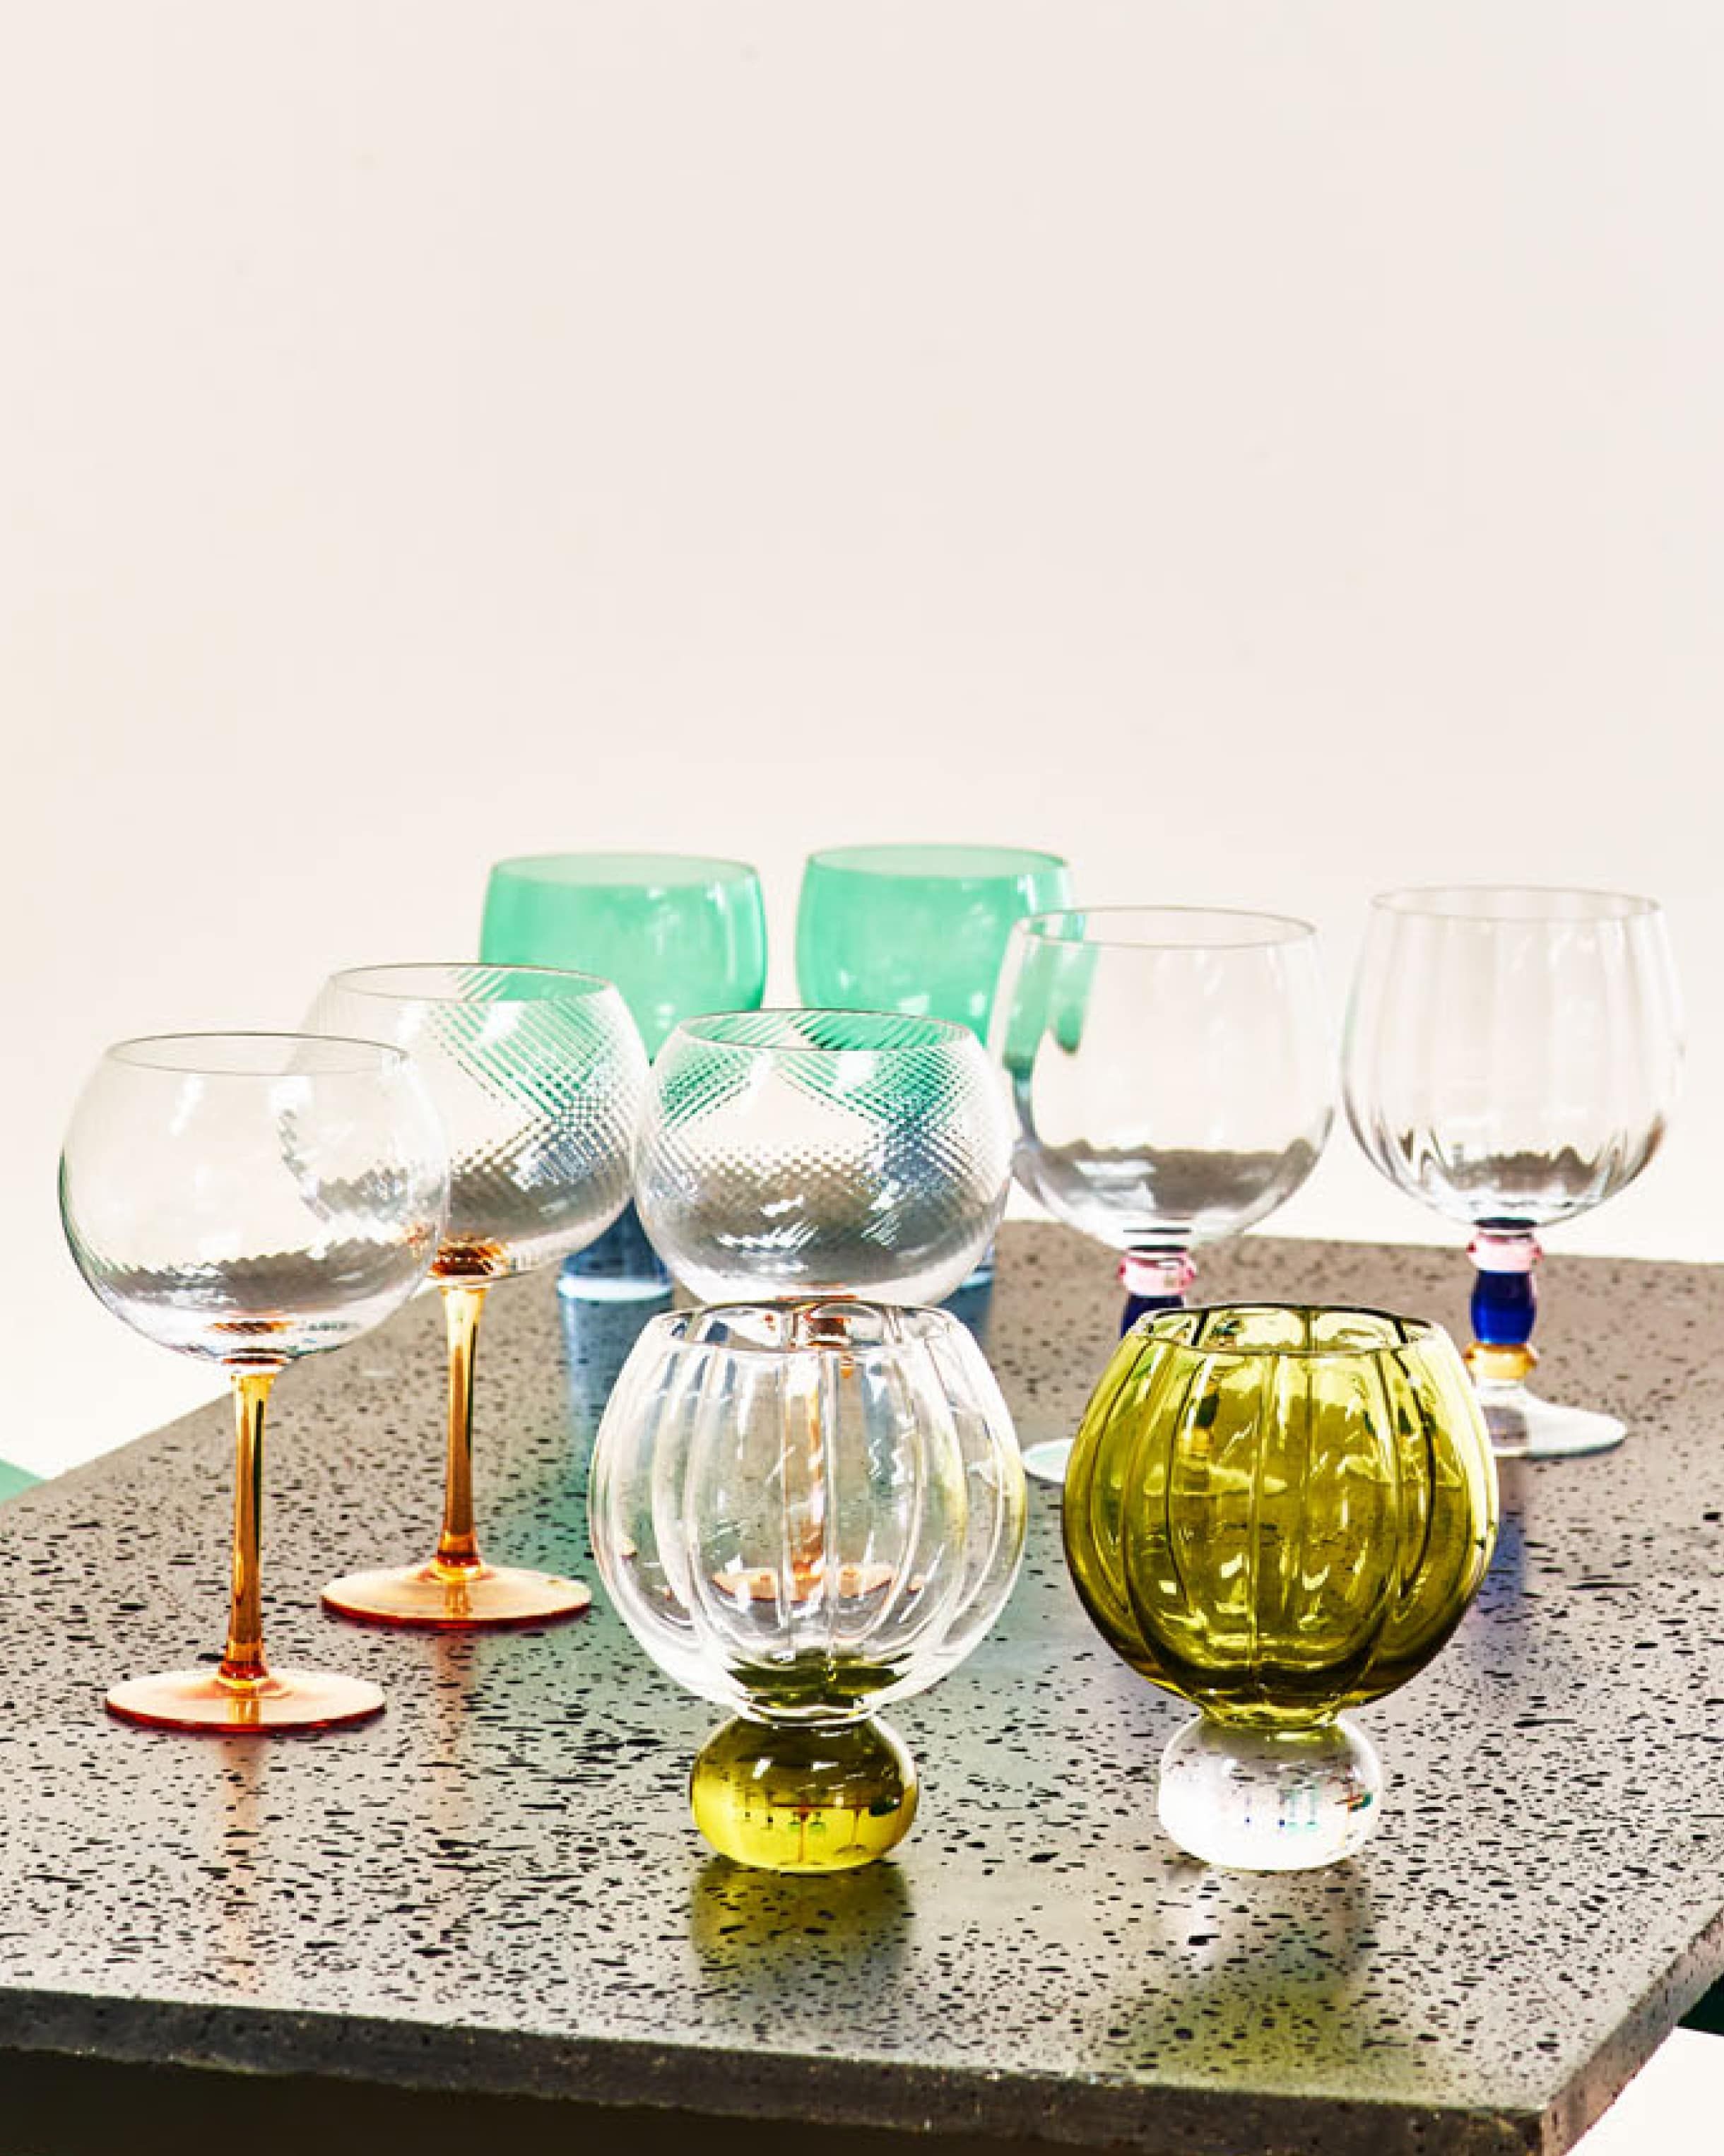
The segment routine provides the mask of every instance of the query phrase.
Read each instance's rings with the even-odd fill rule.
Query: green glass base
[[[895,1847],[909,1831],[918,1805],[918,1781],[913,1759],[894,1731],[880,1721],[863,1720],[836,1725],[769,1724],[738,1718],[716,1730],[697,1756],[691,1778],[690,1799],[696,1825],[714,1850],[738,1864],[784,1873],[819,1873],[852,1869],[873,1862]]]

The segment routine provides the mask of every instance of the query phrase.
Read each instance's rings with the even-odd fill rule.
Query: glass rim
[[[919,1344],[930,1337],[967,1328],[949,1311],[933,1306],[885,1304],[849,1294],[816,1295],[776,1299],[763,1297],[733,1300],[663,1312],[648,1321],[638,1337],[643,1341],[651,1334],[662,1348],[681,1353],[710,1353],[784,1358],[811,1353],[839,1353],[849,1358],[890,1352]],[[752,1318],[787,1323],[813,1318],[824,1312],[847,1317],[858,1312],[881,1322],[880,1338],[707,1339],[690,1336],[696,1327],[716,1321],[730,1324]]]
[[[1069,870],[1068,859],[1047,850],[990,844],[906,840],[833,846],[810,851],[805,866],[841,874],[890,878],[902,876],[961,883],[1011,880],[1041,870]],[[924,865],[913,870],[908,865],[915,860]]]
[[[1074,906],[1028,916],[1014,925],[1014,932],[1029,940],[1068,947],[1117,948],[1168,951],[1263,950],[1315,942],[1318,932],[1314,924],[1299,917],[1243,909],[1169,905],[1113,905],[1100,906]],[[1223,925],[1219,934],[1130,933],[1130,924],[1166,923],[1170,931],[1202,922]],[[1054,924],[1086,923],[1085,933],[1060,934]],[[1087,933],[1087,924],[1096,920],[1122,932]]]
[[[517,998],[505,994],[483,997],[435,992],[422,983],[432,976],[480,975],[569,984],[566,1000],[584,998],[607,990],[620,997],[614,982],[602,976],[567,968],[473,959],[444,961],[414,961],[364,965],[339,969],[327,975],[318,994],[332,990],[376,997],[379,1001],[482,1006],[558,1000],[553,993]],[[385,978],[409,980],[419,976],[421,985],[389,986]]]
[[[1443,1340],[1452,1342],[1452,1337],[1438,1322],[1364,1305],[1241,1301],[1186,1306],[1145,1314],[1140,1339],[1154,1338],[1185,1354],[1203,1360],[1239,1362],[1288,1359],[1313,1362],[1358,1361],[1396,1355]],[[1400,1337],[1383,1339],[1374,1344],[1328,1345],[1310,1343],[1235,1346],[1227,1343],[1204,1344],[1160,1333],[1157,1328],[1165,1324],[1171,1328],[1185,1319],[1253,1316],[1362,1321],[1398,1330]]]
[[[926,1014],[812,1005],[809,1006],[767,1006],[750,1010],[695,1014],[679,1020],[666,1040],[666,1049],[679,1036],[744,1055],[828,1059],[843,1055],[890,1055],[967,1043],[980,1045],[970,1027]],[[873,1040],[826,1045],[796,1035],[793,1023],[811,1018],[863,1022],[888,1036]],[[729,1037],[721,1028],[780,1025],[784,1038],[740,1039]]]
[[[1393,916],[1468,921],[1480,923],[1540,923],[1624,921],[1653,916],[1663,912],[1660,901],[1639,894],[1591,887],[1505,884],[1406,886],[1373,896],[1372,910]]]
[[[759,884],[759,871],[754,865],[731,858],[623,850],[599,850],[592,851],[531,854],[507,857],[494,863],[489,872],[491,880],[502,878],[554,887],[645,891],[660,885],[692,887],[712,884]],[[610,874],[569,874],[569,870],[589,867],[610,867]],[[659,876],[650,872],[656,868],[669,871]],[[628,873],[630,867],[646,873]]]
[[[285,1079],[381,1075],[409,1067],[411,1060],[406,1050],[356,1035],[315,1034],[259,1029],[214,1032],[186,1032],[130,1037],[107,1047],[101,1060],[172,1075],[278,1081]],[[212,1050],[239,1051],[227,1065],[208,1060]],[[308,1050],[320,1069],[292,1068],[292,1059],[306,1060]],[[266,1050],[278,1051],[275,1063],[265,1060]],[[255,1051],[255,1060],[243,1060],[246,1050]]]

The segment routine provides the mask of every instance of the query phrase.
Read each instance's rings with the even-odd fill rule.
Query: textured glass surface
[[[637,1171],[636,1200],[646,1231],[674,1275],[704,1301],[841,1292],[905,1303],[936,1302],[956,1288],[991,1242],[1004,1207],[1010,1169],[1010,1125],[996,1076],[980,1044],[963,1029],[931,1019],[787,1009],[691,1020],[672,1034],[654,1065]]]
[[[1009,1079],[1018,1123],[1017,1179],[1058,1218],[1117,1248],[1180,1248],[1246,1229],[1284,1201],[1308,1175],[1324,1147],[1331,1118],[1331,1072],[1313,933],[1305,924],[1268,916],[1175,908],[1073,909],[1021,923],[1012,932],[995,1008],[991,1043]]]
[[[389,1316],[418,1286],[437,1246],[447,1201],[446,1150],[431,1104],[405,1058],[364,1038],[330,1041],[286,1034],[173,1037],[123,1043],[106,1054],[80,1095],[68,1132],[59,1176],[62,1216],[75,1263],[100,1301],[136,1330],[167,1348],[222,1365],[271,1364],[345,1342]]]
[[[831,848],[811,855],[805,868],[798,911],[796,961],[799,993],[811,1005],[930,1015],[959,1023],[985,1036],[1007,937],[1016,920],[1070,904],[1068,867],[1057,854],[1016,848],[906,844]]]
[[[1145,1321],[1123,1341],[1084,1414],[1066,1479],[1063,1522],[1068,1559],[1084,1605],[1114,1650],[1149,1680],[1195,1702],[1209,1717],[1274,1730],[1328,1720],[1345,1704],[1381,1696],[1416,1674],[1448,1639],[1483,1578],[1496,1530],[1496,1476],[1476,1397],[1456,1351],[1440,1327],[1366,1311],[1245,1306],[1171,1312]]]
[[[687,1688],[759,1719],[826,1722],[852,1719],[934,1682],[968,1652],[991,1623],[1016,1578],[1024,1531],[1025,1490],[1010,1418],[991,1371],[965,1327],[944,1312],[832,1302],[733,1306],[661,1317],[645,1327],[610,1399],[594,1445],[589,1496],[593,1548],[618,1612],[655,1661]]]
[[[1634,1178],[1658,1149],[1677,1090],[1681,1050],[1678,998],[1663,914],[1654,901],[1618,893],[1481,887],[1392,892],[1376,901],[1351,1001],[1345,1059],[1346,1098],[1354,1131],[1371,1163],[1401,1188],[1454,1219],[1471,1224],[1537,1226],[1564,1219],[1600,1204]]]
[[[332,976],[308,1014],[307,1030],[388,1041],[407,1050],[447,1132],[450,1158],[450,1219],[434,1270],[440,1277],[492,1279],[528,1270],[586,1245],[618,1216],[628,1198],[634,1133],[645,1086],[646,1061],[637,1033],[615,989],[607,982],[577,973],[480,964],[424,965],[359,968]]]
[[[656,1053],[675,1024],[688,1015],[758,1008],[766,984],[766,935],[761,891],[755,870],[742,862],[665,854],[586,853],[522,857],[499,862],[491,872],[481,932],[481,957],[487,963],[549,967],[595,974],[615,983],[636,1020],[649,1055]]]

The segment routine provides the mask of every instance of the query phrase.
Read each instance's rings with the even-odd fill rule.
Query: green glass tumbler
[[[985,1036],[1007,939],[1016,920],[1071,904],[1068,865],[1055,853],[984,845],[893,844],[832,848],[813,853],[805,865],[799,904],[796,957],[799,990],[805,1004],[831,1009],[860,1009],[942,1018]]]
[[[595,853],[517,857],[492,868],[486,900],[480,954],[485,963],[536,965],[594,973],[615,983],[635,1019],[650,1058],[673,1028],[685,1017],[759,1007],[767,977],[764,905],[757,872],[740,861],[664,854]]]
[[[759,1008],[766,980],[766,931],[759,880],[753,866],[730,860],[671,854],[601,852],[519,856],[500,861],[491,871],[481,929],[481,958],[486,963],[537,965],[591,973],[615,983],[636,1022],[649,1055],[655,1055],[671,1030],[686,1017]],[[671,1283],[630,1204],[605,1235],[565,1262],[558,1282],[563,1294],[585,1301],[629,1301],[668,1296]]]

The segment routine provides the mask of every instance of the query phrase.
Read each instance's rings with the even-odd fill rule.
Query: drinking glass
[[[1022,921],[1012,931],[994,1013],[991,1044],[1008,1076],[1019,1130],[1014,1169],[1022,1184],[1058,1218],[1121,1251],[1126,1326],[1149,1311],[1179,1306],[1194,1276],[1193,1247],[1243,1230],[1274,1211],[1306,1179],[1322,1151],[1331,1121],[1332,1073],[1313,929],[1303,921],[1258,913],[1173,907],[1107,907],[1067,910]],[[1028,1447],[1025,1466],[1032,1476],[1058,1481],[1071,1449],[1061,1440]]]
[[[1523,887],[1466,886],[1392,891],[1376,899],[1354,988],[1345,1049],[1345,1092],[1351,1123],[1368,1158],[1396,1186],[1472,1230],[1474,1341],[1466,1353],[1499,1453],[1543,1458],[1594,1452],[1619,1443],[1625,1428],[1615,1416],[1543,1400],[1529,1391],[1539,1230],[1599,1205],[1639,1174],[1660,1145],[1677,1091],[1681,1055],[1679,998],[1663,913],[1653,900],[1619,893]]]
[[[1025,849],[951,844],[890,844],[833,848],[811,854],[805,868],[798,908],[796,960],[799,990],[807,1004],[930,1015],[965,1025],[984,1040],[1008,937],[1016,920],[1070,904],[1068,865],[1056,854]]]
[[[1361,1847],[1377,1822],[1383,1777],[1372,1745],[1340,1712],[1382,1697],[1421,1671],[1446,1643],[1484,1580],[1498,1517],[1496,1472],[1477,1401],[1454,1347],[1439,1327],[1370,1310],[1246,1304],[1157,1313],[1124,1339],[1086,1410],[1066,1480],[1062,1521],[1071,1575],[1088,1614],[1112,1648],[1142,1676],[1201,1709],[1163,1753],[1158,1801],[1161,1824],[1182,1849],[1211,1863],[1250,1870],[1299,1870],[1336,1861]]]
[[[516,857],[498,863],[491,872],[484,911],[480,956],[486,963],[576,968],[613,981],[633,1016],[649,1056],[656,1055],[673,1026],[684,1017],[759,1007],[766,980],[766,932],[759,879],[752,866],[732,860],[668,854],[597,852]],[[558,1278],[562,1293],[584,1301],[630,1301],[668,1296],[670,1278],[645,1235],[631,1201],[615,1224],[591,1245],[566,1260]]]
[[[481,1560],[475,1530],[471,1461],[474,1357],[483,1301],[495,1282],[558,1260],[590,1242],[618,1216],[628,1194],[632,1144],[647,1067],[638,1034],[615,988],[596,977],[547,969],[462,963],[370,967],[334,974],[311,1007],[309,1030],[379,1037],[409,1052],[445,1125],[450,1155],[450,1221],[430,1268],[444,1301],[450,1367],[443,1527],[434,1555],[425,1564],[363,1572],[335,1580],[322,1590],[325,1604],[345,1615],[396,1625],[466,1628],[533,1624],[578,1614],[591,1599],[584,1584],[533,1570],[494,1567]]]
[[[219,1733],[310,1730],[368,1719],[385,1704],[375,1686],[322,1670],[269,1669],[263,1650],[260,1565],[265,1407],[276,1373],[296,1357],[344,1344],[389,1316],[418,1286],[440,1244],[449,1196],[446,1144],[435,1111],[406,1055],[370,1041],[281,1034],[213,1034],[133,1040],[108,1050],[80,1095],[59,1167],[61,1213],[74,1260],[100,1301],[147,1338],[227,1372],[236,1403],[236,1473],[229,1623],[219,1667],[183,1669],[119,1683],[106,1697],[110,1712],[132,1723]]]
[[[690,1784],[695,1820],[714,1846],[736,1861],[793,1872],[848,1869],[880,1857],[908,1831],[918,1802],[914,1763],[877,1710],[934,1684],[973,1650],[997,1615],[1016,1576],[1025,1529],[1025,1489],[1011,1416],[986,1361],[963,1325],[948,1313],[835,1299],[727,1306],[656,1317],[643,1331],[608,1404],[594,1452],[589,1502],[592,1547],[618,1614],[661,1668],[735,1716],[702,1749]]]
[[[979,1042],[964,1028],[930,1018],[788,1009],[692,1019],[677,1028],[654,1064],[641,1134],[636,1195],[647,1234],[675,1275],[705,1302],[845,1294],[888,1303],[936,1303],[960,1284],[991,1240],[1005,1204],[1010,1171],[1010,1126],[996,1076]]]

